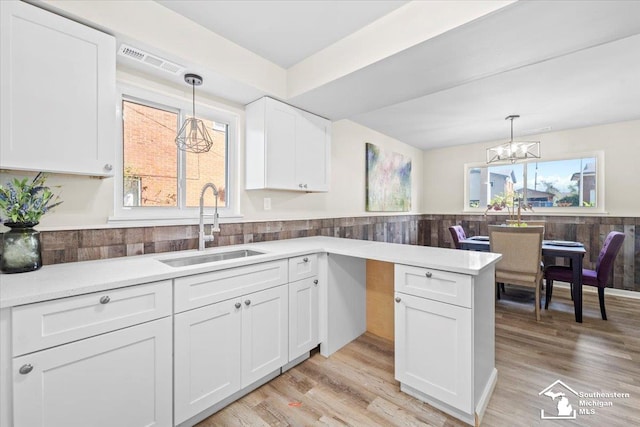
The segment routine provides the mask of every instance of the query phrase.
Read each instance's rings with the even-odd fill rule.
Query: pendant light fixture
[[[203,153],[207,152],[211,149],[213,142],[203,121],[196,117],[195,106],[195,86],[202,85],[203,79],[199,75],[193,74],[185,74],[184,78],[186,83],[192,85],[192,93],[193,105],[192,116],[186,118],[175,139],[176,144],[180,150],[195,153]]]
[[[519,115],[510,115],[505,118],[505,120],[511,120],[511,137],[509,142],[487,149],[486,153],[487,157],[487,163],[493,163],[510,161],[512,164],[519,160],[534,158],[540,158],[540,141],[513,141],[513,120],[520,117]]]

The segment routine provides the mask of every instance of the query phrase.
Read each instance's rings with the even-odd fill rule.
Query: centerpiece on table
[[[521,194],[510,192],[505,195],[501,194],[494,197],[487,206],[487,208],[484,213],[485,217],[490,210],[499,211],[506,210],[509,216],[509,220],[515,221],[508,226],[521,227],[526,227],[527,223],[521,220],[521,211],[529,211],[533,212],[533,208],[531,204],[526,204]]]
[[[50,188],[44,185],[47,177],[44,173],[39,173],[29,182],[28,178],[21,179],[15,178],[4,185],[0,185],[0,219],[10,230],[4,233],[2,237],[2,253],[0,261],[0,270],[6,273],[17,273],[38,270],[42,265],[40,238],[40,233],[34,229],[44,214],[61,203],[58,196],[54,195]]]

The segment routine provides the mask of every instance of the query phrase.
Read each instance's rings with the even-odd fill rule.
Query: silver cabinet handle
[[[308,261],[309,263],[309,259],[310,258],[307,257],[303,258],[303,262],[307,263]]]
[[[307,188],[307,184],[304,184],[304,188],[306,189]]]
[[[113,165],[111,164],[105,164],[104,166],[104,170],[107,171],[112,171],[113,167]]]
[[[235,304],[235,308],[238,309],[241,307],[241,303],[240,302],[236,302]]]
[[[426,272],[426,276],[427,278],[431,278],[432,276],[432,272]]]
[[[300,186],[298,187],[303,188],[303,184],[302,183],[298,185]]]
[[[100,303],[102,304],[106,304],[110,302],[110,297],[108,296],[104,296],[100,298]]]
[[[19,368],[19,373],[23,375],[25,375],[29,373],[33,370],[33,366],[30,364],[25,364]]]
[[[318,283],[318,279],[316,279],[313,281],[314,285],[317,285]]]
[[[246,306],[248,306],[252,303],[251,302],[248,298],[247,300],[244,301],[246,302],[244,302]]]
[[[401,302],[401,298],[400,297],[396,297],[395,300],[397,303]]]

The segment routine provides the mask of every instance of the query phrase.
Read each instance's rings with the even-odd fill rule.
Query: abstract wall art
[[[391,212],[405,212],[411,210],[411,159],[406,157],[401,154],[384,150],[374,144],[366,143],[366,211]]]

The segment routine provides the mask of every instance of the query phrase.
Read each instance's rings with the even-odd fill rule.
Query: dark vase
[[[2,235],[2,254],[0,262],[0,270],[6,273],[18,273],[32,271],[39,269],[42,265],[40,238],[40,232],[33,229],[39,223],[5,223],[4,225],[11,229]]]

